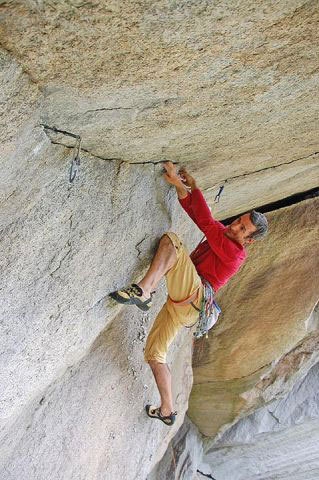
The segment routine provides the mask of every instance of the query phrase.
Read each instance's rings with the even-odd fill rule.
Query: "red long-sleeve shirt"
[[[199,275],[209,282],[216,291],[223,285],[237,272],[244,261],[247,255],[245,248],[238,243],[230,239],[224,234],[227,227],[213,218],[209,208],[200,190],[196,188],[184,199],[180,199],[180,204],[194,222],[205,235],[206,239],[192,252],[190,256],[194,264]]]

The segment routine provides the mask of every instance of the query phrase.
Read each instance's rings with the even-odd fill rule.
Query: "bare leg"
[[[177,257],[173,243],[167,235],[163,235],[160,241],[159,246],[149,269],[144,277],[138,284],[142,289],[147,299],[150,295],[152,290],[157,287],[158,284],[161,279],[174,265],[177,259]]]
[[[167,416],[171,414],[173,410],[172,392],[171,385],[171,376],[170,371],[166,363],[159,363],[155,360],[151,360],[147,363],[149,363],[156,381],[157,386],[161,397],[161,412],[163,416]]]

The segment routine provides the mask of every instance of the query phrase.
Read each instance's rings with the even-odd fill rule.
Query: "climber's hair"
[[[261,213],[254,210],[253,209],[250,213],[250,219],[254,226],[256,227],[256,231],[251,234],[250,237],[251,238],[255,240],[261,239],[265,237],[267,235],[268,231],[268,223],[267,219],[264,214]]]

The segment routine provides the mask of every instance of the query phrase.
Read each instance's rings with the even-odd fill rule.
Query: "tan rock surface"
[[[249,247],[249,258],[239,274],[221,291],[219,297],[223,312],[218,325],[209,338],[198,343],[194,363],[194,383],[190,404],[190,417],[199,427],[202,433],[208,436],[214,436],[221,426],[233,421],[236,416],[247,408],[244,392],[251,390],[261,377],[272,369],[272,364],[296,345],[307,334],[306,321],[319,297],[319,282],[318,275],[319,259],[318,224],[318,199],[313,199],[269,214],[270,234],[266,240]]]
[[[264,204],[317,185],[319,144],[317,137],[318,102],[313,101],[318,92],[319,78],[317,65],[318,17],[316,2],[300,0],[273,2],[266,6],[263,1],[213,4],[193,1],[186,4],[159,2],[153,5],[148,2],[86,2],[58,0],[6,2],[1,8],[2,46],[12,54],[32,83],[41,90],[39,122],[83,135],[83,148],[100,157],[135,162],[157,162],[163,159],[186,162],[198,175],[202,189],[213,189],[213,197],[220,182],[229,179],[223,205],[217,206],[217,212],[226,217],[254,206]]]

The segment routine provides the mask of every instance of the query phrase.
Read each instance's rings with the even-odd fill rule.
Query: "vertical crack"
[[[275,416],[273,412],[267,409],[267,411],[276,421],[280,426],[281,424],[281,423],[279,419],[277,419],[279,418]]]
[[[138,253],[137,257],[139,258],[142,252],[139,248],[140,245],[144,242],[148,235],[146,233],[144,237],[140,242],[139,242],[135,245],[135,249],[139,252]]]
[[[66,258],[70,255],[72,250],[72,246],[70,238],[71,233],[72,229],[73,215],[73,213],[72,213],[69,218],[70,225],[69,228],[69,237],[64,247],[63,246],[63,251],[67,246],[67,251],[65,255],[61,258],[57,267],[52,271],[48,274],[52,277],[57,270],[59,270],[62,264]],[[51,263],[55,260],[53,259]]]

